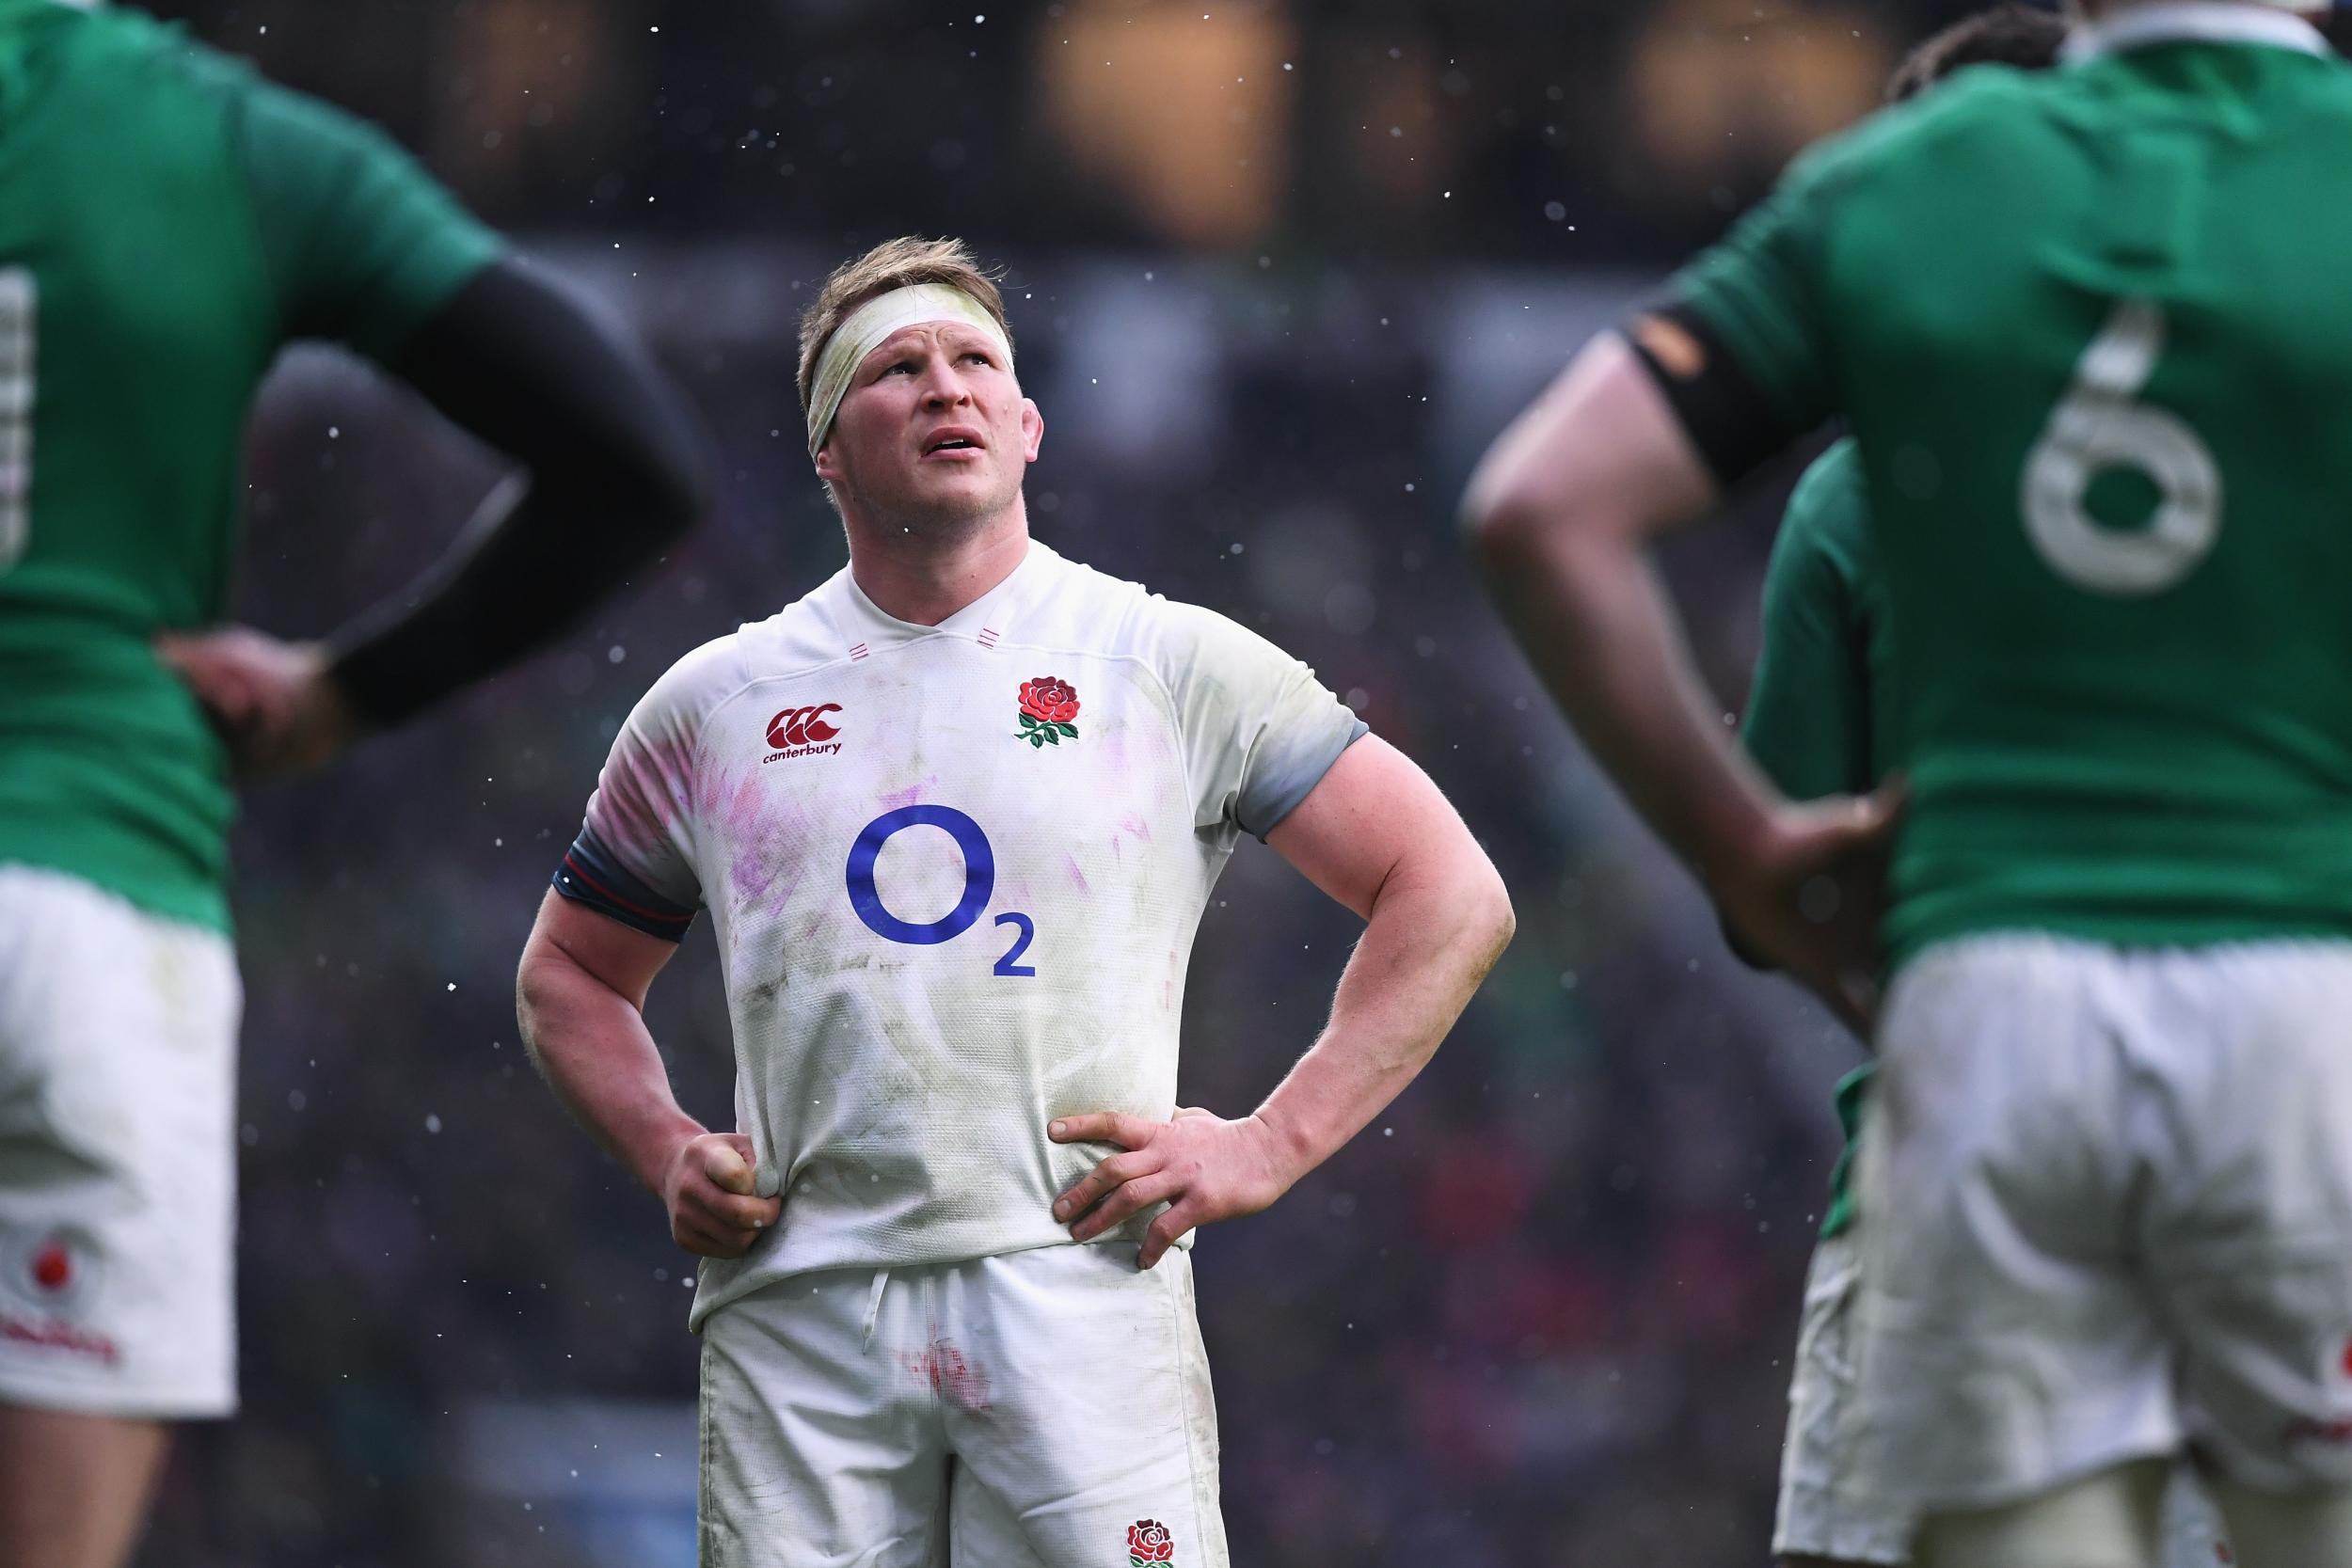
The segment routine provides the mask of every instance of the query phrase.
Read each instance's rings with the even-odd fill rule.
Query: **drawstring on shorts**
[[[863,1326],[862,1350],[870,1350],[873,1337],[884,1291],[890,1275],[890,1270],[882,1269],[875,1273]]]

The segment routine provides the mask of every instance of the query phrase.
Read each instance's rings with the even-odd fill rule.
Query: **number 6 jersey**
[[[706,1263],[693,1319],[788,1273],[841,1266],[895,1267],[967,1259],[1068,1241],[1048,1206],[1103,1151],[1051,1144],[1044,1130],[1054,1116],[1103,1109],[1165,1118],[1174,1108],[1179,1023],[1189,948],[1215,879],[1242,832],[1263,836],[1303,799],[1364,727],[1297,661],[1228,620],[1071,562],[1036,542],[1005,582],[935,627],[893,620],[864,595],[846,569],[778,616],[702,646],[660,679],[623,726],[555,885],[560,893],[658,937],[681,939],[698,905],[708,907],[720,946],[735,1039],[739,1123],[786,1199],[782,1225],[741,1261]]]
[[[1675,287],[1788,435],[1841,413],[1854,429],[1890,605],[1895,690],[1886,758],[1911,784],[1886,934],[1899,961],[1931,942],[1992,929],[2037,929],[2126,944],[2180,944],[2297,934],[2352,935],[2352,78],[2302,21],[2251,5],[2140,7],[2080,33],[2070,64],[2047,74],[1981,68],[1808,155],[1727,242],[1683,272]]]

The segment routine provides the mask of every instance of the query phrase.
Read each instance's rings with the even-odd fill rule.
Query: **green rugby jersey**
[[[1856,434],[1899,674],[1881,752],[1908,776],[1913,802],[1896,858],[1887,936],[1896,962],[1930,942],[1977,931],[2026,927],[2127,944],[2179,944],[2291,934],[2352,935],[2352,73],[2296,19],[2248,5],[2152,8],[2088,31],[2086,54],[2052,73],[1975,71],[1808,154],[1727,242],[1685,269],[1677,287],[1793,431],[1842,412]]]
[[[1768,563],[1763,591],[1761,647],[1740,730],[1748,751],[1782,793],[1800,801],[1868,792],[1885,775],[1881,739],[1889,729],[1883,715],[1891,703],[1892,656],[1883,584],[1876,564],[1859,450],[1850,437],[1839,441],[1812,465],[1792,493]],[[1831,1177],[1832,1196],[1820,1233],[1831,1237],[1850,1227],[1853,1213],[1850,1181],[1863,1099],[1873,1066],[1866,1062],[1839,1080],[1835,1102],[1846,1143]]]
[[[233,813],[222,749],[188,691],[152,656],[157,632],[202,626],[225,616],[238,522],[235,490],[243,427],[254,392],[281,345],[297,337],[335,339],[381,359],[501,248],[385,137],[135,12],[39,0],[0,0],[0,859],[72,872],[168,916],[226,928],[225,837]]]

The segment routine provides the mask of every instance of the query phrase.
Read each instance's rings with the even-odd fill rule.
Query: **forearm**
[[[1507,896],[1490,865],[1473,849],[1467,861],[1453,866],[1433,864],[1434,855],[1399,865],[1375,899],[1365,931],[1343,971],[1327,1027],[1255,1114],[1274,1131],[1294,1158],[1293,1179],[1322,1164],[1390,1104],[1427,1063],[1504,948],[1514,927]]]
[[[1615,531],[1562,525],[1498,530],[1481,542],[1492,589],[1522,648],[1594,756],[1651,827],[1708,885],[1760,835],[1774,801],[1769,785],[1745,756],[1696,672],[1677,616],[1644,554]]]
[[[658,1049],[636,1005],[550,947],[527,954],[517,978],[517,1013],[525,1045],[540,1072],[567,1111],[649,1190],[661,1194],[663,1175],[679,1146],[707,1131],[677,1105]]]
[[[1493,592],[1529,657],[1592,752],[1654,829],[1709,885],[1757,839],[1777,801],[1739,751],[1693,670],[1680,626],[1643,552],[1648,539],[1711,513],[1721,493],[1673,407],[1628,343],[1606,334],[1581,351],[1549,390],[1501,436],[1480,464],[1465,497],[1464,513]]]
[[[560,634],[686,531],[691,516],[650,497],[616,499],[572,477],[549,474],[509,479],[484,499],[455,547],[401,598],[378,606],[329,640],[334,673],[361,718],[379,725],[395,724],[475,680],[515,662]],[[583,528],[582,518],[600,517],[601,527]]]

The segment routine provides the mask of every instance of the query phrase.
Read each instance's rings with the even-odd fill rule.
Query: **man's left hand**
[[[335,679],[327,651],[319,643],[282,641],[246,626],[223,626],[194,633],[167,634],[156,638],[157,656],[190,687],[228,743],[234,769],[241,778],[252,779],[309,771],[331,759],[358,739],[363,728]]]
[[[1127,1151],[1105,1159],[1056,1199],[1052,1212],[1080,1243],[1093,1239],[1156,1203],[1171,1205],[1149,1226],[1137,1258],[1140,1268],[1151,1269],[1181,1236],[1199,1226],[1263,1212],[1284,1194],[1300,1174],[1279,1133],[1257,1116],[1229,1121],[1200,1108],[1183,1108],[1167,1123],[1114,1112],[1064,1117],[1050,1123],[1049,1135],[1056,1143],[1110,1142]]]

